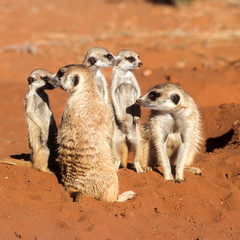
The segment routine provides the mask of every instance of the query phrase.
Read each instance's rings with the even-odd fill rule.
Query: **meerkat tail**
[[[134,199],[137,195],[136,193],[130,190],[131,191],[127,191],[119,195],[118,195],[116,203],[117,202],[122,202],[132,199]]]
[[[5,158],[7,159],[3,158],[0,158],[0,164],[5,164],[19,166],[27,167],[31,167],[32,165],[30,161],[25,161],[13,159],[8,158],[10,159]]]
[[[194,167],[185,167],[184,170],[188,172],[190,172],[196,175],[202,175],[202,173],[201,169]]]

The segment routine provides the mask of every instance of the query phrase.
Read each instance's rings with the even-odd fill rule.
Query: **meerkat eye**
[[[28,80],[29,85],[33,83],[34,82],[34,78],[32,77],[28,77],[27,82]]]
[[[73,82],[74,86],[77,86],[79,82],[79,76],[77,75],[76,74],[73,78]]]
[[[131,63],[132,63],[136,60],[135,59],[132,55],[131,57],[126,57],[126,61],[127,60]]]
[[[112,60],[113,58],[114,57],[110,54],[105,55],[103,56],[109,60]]]
[[[152,101],[156,101],[157,98],[160,97],[161,94],[154,91],[153,91],[151,92],[150,92],[148,96]]]
[[[88,62],[92,65],[94,65],[97,61],[98,60],[94,57],[90,57],[88,60]]]
[[[175,105],[176,104],[177,105],[178,104],[180,100],[180,96],[177,94],[175,94],[171,96],[171,98]]]
[[[42,77],[40,78],[46,82],[49,80],[49,77],[47,76]]]

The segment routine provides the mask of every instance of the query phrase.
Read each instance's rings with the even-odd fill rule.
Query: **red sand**
[[[132,189],[139,195],[135,199],[122,203],[106,203],[87,197],[79,205],[73,202],[54,175],[38,172],[30,168],[4,165],[0,165],[0,239],[122,239],[240,239],[240,151],[238,134],[239,128],[235,129],[236,136],[232,137],[232,126],[235,121],[240,119],[240,35],[239,31],[240,13],[240,3],[234,0],[210,1],[197,1],[190,5],[173,8],[169,6],[155,5],[143,0],[128,1],[100,0],[89,1],[77,0],[64,1],[60,0],[12,1],[2,0],[0,4],[0,37],[1,75],[0,86],[1,108],[0,123],[0,158],[15,155],[20,158],[29,153],[23,99],[27,89],[27,77],[34,68],[45,68],[53,72],[63,65],[82,62],[87,49],[93,46],[105,46],[115,54],[124,47],[137,51],[144,64],[142,68],[135,72],[143,94],[151,87],[159,83],[170,81],[181,85],[196,101],[200,108],[203,122],[204,137],[207,141],[207,149],[204,145],[202,151],[198,154],[194,165],[202,169],[203,175],[199,177],[186,172],[184,184],[166,182],[158,172],[150,172],[139,174],[132,170],[119,169],[120,192]],[[52,110],[59,126],[68,95],[60,90],[48,91]],[[104,71],[110,85],[111,68]],[[146,121],[148,112],[143,110],[142,124]]]

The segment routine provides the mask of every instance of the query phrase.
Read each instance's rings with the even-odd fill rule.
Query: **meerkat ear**
[[[94,65],[97,61],[97,59],[93,57],[90,57],[88,60],[88,62],[91,64],[89,65]]]
[[[180,100],[180,96],[177,94],[173,94],[171,97],[171,98],[175,105],[176,104],[177,105],[178,104]]]
[[[27,80],[29,85],[33,83],[34,82],[34,78],[32,77],[28,77],[28,79]]]
[[[77,86],[79,82],[79,76],[77,75],[76,74],[73,78],[73,82],[74,86]]]
[[[62,67],[61,69],[60,67],[60,72],[64,73],[68,70],[67,69],[66,67]]]
[[[61,67],[57,73],[57,77],[61,78],[67,70],[67,68],[63,67],[62,68]]]

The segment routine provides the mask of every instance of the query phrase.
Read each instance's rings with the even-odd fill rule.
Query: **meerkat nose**
[[[138,65],[140,67],[144,64],[141,62],[139,62]]]
[[[136,104],[140,105],[141,99],[140,98],[136,100]]]
[[[118,56],[116,57],[115,58],[115,63],[116,67],[121,61],[121,58]]]

